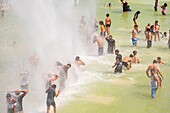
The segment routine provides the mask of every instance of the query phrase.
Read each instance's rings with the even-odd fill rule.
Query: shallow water
[[[2,84],[0,87],[0,102],[1,100],[0,109],[0,113],[6,110],[5,97],[6,91],[20,88],[19,87],[19,73],[28,68],[24,65],[28,63],[26,60],[35,50],[40,55],[42,60],[41,65],[46,64],[46,66],[40,66],[39,72],[32,72],[32,77],[30,77],[30,94],[24,98],[24,108],[26,113],[45,113],[46,107],[45,101],[46,97],[42,84],[42,81],[39,75],[50,71],[54,61],[59,59],[65,63],[73,60],[75,55],[80,54],[82,59],[87,65],[81,69],[84,71],[79,74],[79,81],[75,84],[70,83],[62,94],[56,99],[58,111],[60,113],[169,113],[170,111],[169,105],[170,101],[169,95],[170,91],[169,83],[170,77],[169,78],[170,72],[168,71],[170,67],[169,63],[170,53],[166,45],[167,39],[162,39],[161,42],[154,42],[152,48],[146,50],[146,43],[144,40],[145,37],[143,31],[148,22],[154,23],[155,19],[159,19],[161,26],[161,31],[166,31],[168,32],[170,24],[170,8],[167,8],[167,16],[162,16],[160,11],[155,13],[153,10],[153,0],[142,0],[144,1],[129,0],[132,10],[133,11],[125,15],[121,13],[121,3],[115,0],[112,2],[115,4],[111,10],[103,6],[104,3],[109,2],[109,0],[98,0],[97,13],[98,20],[104,20],[107,12],[111,14],[113,22],[111,30],[116,40],[116,48],[120,49],[123,56],[129,55],[134,49],[138,51],[139,56],[141,60],[141,64],[138,65],[134,65],[130,71],[124,70],[123,74],[114,75],[111,66],[113,65],[115,57],[114,55],[107,55],[105,50],[104,56],[97,57],[96,46],[90,55],[83,55],[86,53],[80,52],[77,48],[75,53],[70,45],[74,40],[69,39],[67,43],[70,48],[63,48],[64,51],[72,50],[68,54],[59,50],[57,46],[63,47],[65,39],[54,39],[52,34],[49,42],[43,38],[41,42],[37,37],[35,43],[33,39],[38,34],[28,34],[33,32],[26,23],[23,27],[17,19],[21,16],[16,14],[15,10],[9,10],[5,18],[0,21],[1,26],[0,29],[1,32],[0,37],[1,52],[0,61],[0,83]],[[165,78],[163,88],[158,90],[156,99],[151,99],[150,94],[150,81],[145,74],[145,70],[147,67],[157,56],[161,56],[162,58],[167,64],[163,66],[160,66]],[[89,12],[95,11],[96,6],[95,1],[89,0],[80,0],[76,6],[70,3],[65,5],[69,7],[75,7],[73,14],[80,18],[83,15],[90,17]],[[131,48],[131,31],[133,26],[132,17],[136,10],[142,11],[137,20],[140,26],[139,29],[142,31],[139,35],[140,40],[138,41],[139,46],[135,48]],[[69,11],[61,10],[57,13],[70,17]],[[62,28],[65,30],[71,29],[70,24],[67,25]],[[20,28],[27,26],[28,32]],[[12,47],[13,41],[17,41],[17,45]],[[74,18],[70,18],[70,21],[78,20]],[[50,19],[52,24],[57,21]],[[35,28],[36,32],[42,32],[40,29],[40,31]],[[166,0],[160,0],[160,4]],[[55,27],[48,27],[46,28],[52,28],[53,31]],[[56,45],[55,41],[59,43],[63,43]],[[49,23],[46,21],[45,26]],[[23,38],[23,34],[28,36],[24,37]],[[39,40],[42,44],[38,44]],[[57,53],[57,56],[52,54]],[[37,85],[37,80],[40,85]],[[28,20],[22,19],[26,22]],[[58,34],[62,37],[64,35]],[[36,24],[35,20],[36,25],[42,24],[40,23]],[[22,15],[22,12],[18,13]],[[34,20],[36,18],[30,18]],[[71,38],[68,35],[67,38]],[[50,17],[54,17],[49,15],[48,15]]]

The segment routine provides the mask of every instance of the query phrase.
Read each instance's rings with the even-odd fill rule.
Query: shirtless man
[[[137,53],[136,49],[134,52],[133,50],[133,63],[137,64],[140,63]]]
[[[93,38],[93,43],[97,42],[98,46],[98,55],[103,55],[103,39],[96,35],[94,35]]]
[[[158,36],[158,40],[160,41],[160,26],[158,22],[158,20],[156,20],[154,24],[154,34],[155,38],[154,41],[156,41],[156,36]]]
[[[147,36],[147,32],[148,34],[147,29],[149,29],[151,28],[151,25],[148,23],[149,24],[145,27],[145,31],[144,32],[146,36]],[[147,37],[146,38],[147,41]]]
[[[153,60],[153,64],[152,64],[149,66],[148,67],[146,71],[147,76],[150,77],[149,75],[149,71],[152,71],[150,70],[155,69],[156,70],[156,74],[159,76],[160,82],[159,86],[162,87],[162,84],[163,76],[160,70],[157,65],[157,60]]]
[[[85,63],[81,60],[79,56],[76,56],[74,63],[79,69],[80,67],[80,65],[85,65]]]
[[[147,48],[150,48],[152,45],[152,33],[151,33],[149,28],[147,28],[147,32],[146,36],[147,42]]]
[[[122,63],[123,67],[124,66],[129,70],[132,66],[133,59],[133,55],[131,53],[128,58],[128,56],[123,58]],[[128,65],[128,63],[129,63],[129,64]]]
[[[137,32],[138,28],[138,25],[134,25],[134,28],[132,32],[132,44],[133,46],[137,46],[137,36],[138,30]]]
[[[107,36],[110,36],[110,32],[111,22],[111,17],[110,19],[108,12],[106,15],[105,24],[106,28]]]

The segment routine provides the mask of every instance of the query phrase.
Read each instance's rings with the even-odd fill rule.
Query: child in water
[[[165,4],[161,6],[162,10],[162,15],[167,15],[165,13],[167,5],[167,3],[163,3]]]

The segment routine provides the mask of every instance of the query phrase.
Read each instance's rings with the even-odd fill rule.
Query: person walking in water
[[[110,36],[110,29],[111,25],[112,21],[111,23],[111,18],[108,16],[110,16],[107,12],[106,16],[105,23],[106,28],[107,36]]]
[[[123,55],[119,54],[119,50],[115,50],[116,60],[116,61],[112,67],[113,69],[116,65],[116,67],[114,71],[115,74],[119,72],[120,73],[122,73],[122,56]]]
[[[151,72],[152,69],[155,69],[156,71],[157,76],[158,75],[160,82],[159,86],[162,87],[163,82],[162,84],[163,76],[158,66],[157,65],[157,60],[153,60],[153,64],[149,65],[146,71],[147,76],[149,77],[149,70]]]
[[[149,78],[151,78],[151,96],[152,98],[156,98],[156,92],[158,88],[158,84],[160,84],[160,81],[158,76],[157,73],[156,69],[151,69],[150,72],[151,75],[150,76],[148,75]]]
[[[138,25],[134,25],[134,29],[132,31],[132,44],[133,46],[137,46],[137,35]]]
[[[50,109],[51,105],[52,105],[54,109],[54,113],[56,113],[56,105],[54,99],[54,97],[58,97],[59,93],[60,95],[60,90],[56,93],[55,89],[56,91],[56,85],[54,84],[46,90],[47,96],[46,105],[47,103],[47,113],[50,113]]]

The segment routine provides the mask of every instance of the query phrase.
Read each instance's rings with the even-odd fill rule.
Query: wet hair
[[[108,6],[111,7],[111,3],[109,3]]]
[[[167,37],[167,32],[164,32],[164,36]]]
[[[52,88],[56,88],[57,87],[54,83],[52,86]]]
[[[136,55],[137,53],[136,49],[134,52],[133,50],[133,55]]]
[[[158,20],[156,20],[155,22],[157,25],[158,21]]]
[[[112,38],[114,36],[110,35],[109,38]]]
[[[153,60],[153,64],[158,62],[157,61],[157,60]]]
[[[137,11],[136,14],[140,14],[140,11]]]
[[[115,53],[118,52],[119,54],[119,50],[117,49],[116,48]]]
[[[75,60],[79,60],[81,58],[78,56],[76,56]]]
[[[109,17],[109,14],[107,12],[106,17]]]
[[[167,3],[164,3],[164,7],[167,7]]]
[[[66,65],[71,67],[71,64],[68,64]]]
[[[11,94],[7,93],[6,98],[7,99],[9,99],[11,96]]]
[[[129,56],[129,57],[133,58],[134,57],[131,53]]]
[[[157,57],[157,60],[161,60],[161,57]]]
[[[101,25],[104,25],[104,22],[103,21],[99,21],[100,26]]]

